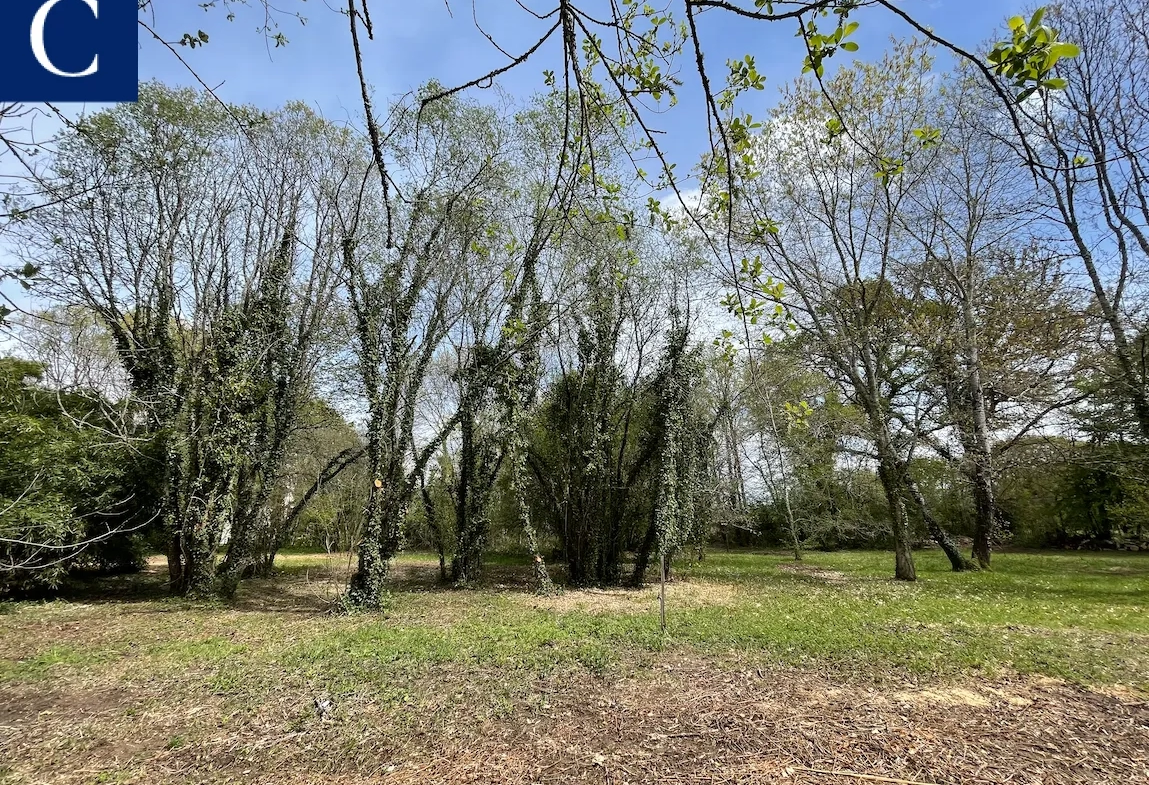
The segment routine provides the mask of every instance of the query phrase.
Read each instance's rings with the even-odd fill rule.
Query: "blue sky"
[[[293,98],[306,101],[332,119],[356,121],[361,111],[346,17],[337,11],[339,0],[283,0],[276,2],[284,12],[299,11],[307,20],[306,26],[283,14],[280,28],[290,41],[286,47],[271,48],[256,28],[263,23],[263,12],[235,5],[236,20],[228,23],[224,8],[202,9],[195,0],[158,0],[154,26],[168,40],[202,29],[210,34],[209,44],[194,51],[179,47],[191,67],[226,100],[273,107]],[[364,44],[367,74],[380,99],[404,93],[433,78],[453,86],[508,62],[476,29],[472,13],[501,46],[513,54],[526,50],[548,26],[531,18],[512,0],[448,0],[375,0],[371,5],[377,38]],[[767,89],[745,105],[746,110],[760,116],[773,100],[778,86],[798,75],[803,58],[793,22],[762,24],[713,9],[699,17],[711,74],[721,76],[726,58],[752,54],[768,80]],[[902,8],[954,42],[976,50],[988,37],[1004,35],[1004,19],[1023,10],[1023,2],[983,0],[910,0]],[[684,70],[685,86],[679,107],[655,121],[664,130],[667,149],[682,171],[690,167],[705,147],[705,120],[691,73]],[[912,31],[883,9],[862,9],[855,17],[862,25],[854,39],[862,46],[857,57],[879,57],[891,36],[907,36]],[[195,79],[175,57],[141,31],[139,72],[141,79],[157,78],[169,83],[192,84]],[[543,88],[542,69],[561,70],[559,54],[554,47],[540,50],[530,62],[502,78],[501,85],[514,96],[526,96]],[[481,100],[482,90],[470,91]]]
[[[174,47],[196,74],[226,101],[272,108],[290,100],[303,100],[330,119],[359,125],[361,103],[346,18],[340,0],[272,0],[282,11],[278,22],[289,43],[276,49],[259,30],[265,19],[259,0],[230,0],[235,19],[228,22],[226,0],[216,0],[216,7],[203,9],[200,0],[156,0],[147,23],[169,42],[202,29],[210,35],[209,44],[195,49]],[[372,0],[375,41],[363,41],[366,71],[380,105],[434,78],[448,86],[461,84],[508,61],[475,27],[475,18],[507,52],[520,53],[536,42],[548,25],[531,18],[512,0]],[[799,75],[803,55],[794,23],[760,23],[712,9],[698,18],[711,78],[722,79],[725,59],[752,54],[767,80],[767,90],[750,96],[742,108],[760,118],[774,101],[779,86]],[[984,41],[1005,35],[1004,20],[1028,6],[1019,0],[910,0],[901,6],[920,21],[963,47],[981,51]],[[665,134],[659,140],[680,174],[690,170],[706,147],[706,124],[696,77],[686,59],[681,76],[685,82],[677,108],[650,121]],[[139,76],[176,85],[197,85],[196,78],[172,51],[140,29]],[[883,9],[863,9],[854,16],[862,25],[854,38],[861,46],[856,58],[879,58],[892,36],[907,37],[912,31]],[[521,99],[543,89],[543,69],[561,70],[560,54],[554,46],[541,48],[531,61],[501,78],[500,87]],[[26,307],[26,294],[7,281],[0,289]],[[0,265],[11,266],[16,259],[0,244]],[[71,115],[101,107],[73,105],[64,107]],[[50,134],[54,122],[39,122],[36,136]],[[585,0],[583,7],[592,11],[603,0]],[[474,88],[470,94],[481,101],[487,93]],[[550,0],[523,0],[540,8]],[[296,12],[307,18],[305,25],[289,15]]]

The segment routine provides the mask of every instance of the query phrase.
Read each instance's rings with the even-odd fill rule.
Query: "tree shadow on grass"
[[[163,557],[152,557],[140,573],[76,577],[60,588],[54,599],[82,604],[122,604],[124,613],[152,613],[178,611],[197,607],[256,613],[322,614],[334,610],[355,568],[354,558],[349,561],[346,553],[289,553],[279,556],[273,576],[244,579],[232,599],[207,598],[202,600],[173,597],[168,593],[168,574]],[[529,556],[521,554],[494,554],[485,565],[482,580],[463,588],[441,579],[438,562],[433,554],[407,553],[393,561],[386,589],[391,594],[417,594],[480,591],[490,593],[533,594],[537,589]],[[549,565],[551,579],[560,587],[566,583],[566,571],[562,565]]]

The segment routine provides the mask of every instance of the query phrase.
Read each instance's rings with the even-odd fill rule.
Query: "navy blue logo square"
[[[138,57],[136,7],[134,0],[0,0],[0,94],[0,102],[121,102],[138,100]]]

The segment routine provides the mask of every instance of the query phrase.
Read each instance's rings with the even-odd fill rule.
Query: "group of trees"
[[[940,73],[936,39],[897,43],[883,59],[824,74],[823,60],[844,47],[852,7],[838,6],[836,34],[804,26],[811,76],[789,85],[765,121],[734,113],[736,95],[761,84],[751,60],[732,62],[727,90],[713,94],[697,54],[716,134],[697,170],[701,195],[672,208],[645,197],[641,155],[662,156],[637,100],[669,89],[657,71],[638,67],[698,37],[684,26],[659,50],[656,17],[624,69],[588,31],[576,76],[525,102],[476,102],[434,83],[378,112],[363,81],[365,135],[293,103],[272,112],[224,103],[210,93],[143,83],[138,103],[101,111],[66,127],[35,176],[37,205],[7,227],[51,309],[8,325],[27,360],[3,360],[5,474],[0,489],[0,591],[56,586],[71,568],[137,566],[143,539],[166,552],[172,592],[233,594],[243,578],[269,571],[280,548],[301,541],[358,553],[346,603],[378,606],[393,556],[409,542],[437,549],[444,581],[474,583],[495,539],[508,536],[533,564],[539,590],[550,589],[549,559],[575,584],[641,583],[680,550],[715,537],[791,547],[892,546],[896,578],[914,580],[913,548],[931,539],[959,570],[989,566],[995,543],[1144,545],[1148,515],[1145,266],[1149,258],[1144,90],[1146,5],[1074,0],[1035,19],[1011,21],[1014,43],[993,48],[993,69],[965,59]],[[365,17],[353,1],[348,14],[357,62]],[[554,29],[579,26],[580,11],[563,4]]]
[[[935,73],[931,48],[915,42],[896,46],[881,62],[856,65],[817,85],[801,81],[786,91],[738,172],[740,197],[725,229],[754,264],[733,282],[755,297],[784,305],[793,319],[790,342],[801,347],[807,365],[823,372],[852,411],[838,427],[844,451],[862,450],[874,465],[888,506],[900,578],[913,578],[907,514],[945,549],[955,569],[969,567],[944,530],[955,523],[972,537],[975,564],[988,567],[992,544],[1013,529],[1036,544],[1073,538],[1143,543],[1141,521],[1124,517],[1144,483],[1145,429],[1138,411],[1145,391],[1145,314],[1141,279],[1149,256],[1145,245],[1144,120],[1136,114],[1142,65],[1117,65],[1139,33],[1146,9],[1079,2],[1059,7],[1052,16],[1061,33],[1090,51],[1063,66],[1065,90],[1038,92],[1007,108],[967,65],[943,76]],[[1054,532],[1016,502],[1008,481],[1027,482],[1052,463],[1074,466],[1052,505],[1071,518],[1047,541],[1033,531]],[[821,482],[804,476],[810,445],[791,436],[811,410],[803,409],[782,428],[770,420],[768,434],[778,444],[775,480],[812,490]],[[968,491],[963,516],[940,522],[923,476],[937,473]],[[1089,513],[1068,515],[1068,499],[1084,497]],[[1109,476],[1086,494],[1079,478]],[[810,396],[831,404],[814,379]]]

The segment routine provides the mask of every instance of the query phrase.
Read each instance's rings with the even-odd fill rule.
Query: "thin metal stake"
[[[661,632],[666,633],[666,606],[665,602],[666,598],[666,555],[664,550],[660,557],[661,564],[660,579],[660,612]]]

